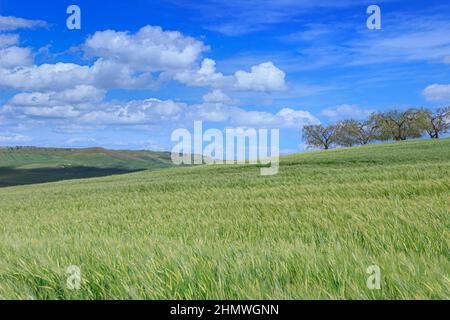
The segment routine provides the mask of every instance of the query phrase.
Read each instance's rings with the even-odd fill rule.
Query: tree
[[[409,109],[405,111],[394,110],[373,115],[373,119],[377,125],[378,135],[378,139],[383,140],[389,140],[402,141],[411,138],[418,138],[422,136],[422,129],[420,128],[419,113],[414,109]]]
[[[439,139],[440,135],[445,133],[449,131],[450,127],[450,107],[445,107],[443,108],[438,108],[434,113],[427,109],[421,109],[419,112],[419,117],[420,127],[427,132],[431,139]]]
[[[334,125],[330,125],[326,127],[322,125],[308,125],[303,128],[303,138],[307,144],[311,147],[318,147],[323,148],[327,150],[336,142],[337,134],[337,127]]]
[[[349,147],[360,144],[360,145],[364,145],[368,144],[372,140],[376,139],[378,126],[373,116],[372,116],[367,120],[360,121],[354,120],[346,120],[342,121],[338,124],[337,143],[342,146]]]

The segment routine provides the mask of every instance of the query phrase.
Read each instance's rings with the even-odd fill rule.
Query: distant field
[[[63,180],[104,176],[115,174],[119,174],[148,169],[153,169],[164,168],[172,166],[170,153],[161,152],[109,150],[98,148],[74,149],[41,148],[27,147],[16,147],[14,148],[0,148],[0,187],[58,181]]]
[[[107,177],[0,189],[0,297],[32,299],[123,299],[136,298],[159,299],[233,299],[237,298],[260,299],[407,299],[429,298],[449,299],[450,185],[450,138],[437,141],[428,140],[393,143],[293,155],[282,158],[279,175],[260,177],[258,166],[211,166],[172,168]],[[83,281],[80,291],[71,291],[66,288],[66,268],[70,265],[81,266]],[[381,290],[369,290],[366,286],[366,268],[377,264],[381,269]]]

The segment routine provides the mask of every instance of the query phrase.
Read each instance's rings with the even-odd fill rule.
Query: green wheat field
[[[450,209],[450,139],[420,140],[305,153],[282,157],[279,174],[274,176],[261,176],[257,165],[225,165],[165,168],[104,177],[0,188],[0,298],[5,299],[431,299],[449,299],[450,279],[449,245]],[[81,267],[82,281],[80,290],[68,290],[66,270],[71,264]],[[366,287],[367,267],[377,264],[381,270],[381,290],[371,290]]]

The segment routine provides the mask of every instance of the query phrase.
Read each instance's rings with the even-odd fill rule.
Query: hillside
[[[104,176],[124,173],[148,169],[166,168],[172,165],[170,153],[164,152],[116,150],[109,150],[101,148],[72,149],[50,148],[21,147],[10,147],[6,148],[0,148],[0,187],[47,182],[71,179]]]
[[[37,185],[0,188],[0,298],[77,299],[179,298],[218,299],[228,298],[263,299],[371,299],[378,298],[407,299],[428,298],[447,299],[450,273],[449,251],[450,169],[450,138],[437,141],[423,140],[299,154],[282,157],[279,175],[262,177],[257,166],[231,165],[172,168],[91,179],[66,181]],[[83,282],[79,292],[66,289],[66,268],[71,265],[81,266]],[[370,290],[366,287],[367,267],[377,264],[381,269],[381,290]]]

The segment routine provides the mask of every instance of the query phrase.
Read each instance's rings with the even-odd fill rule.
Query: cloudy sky
[[[306,124],[334,122],[344,118],[363,118],[372,112],[388,109],[425,106],[431,108],[450,104],[450,5],[442,1],[358,0],[281,0],[277,1],[253,0],[231,1],[220,0],[198,1],[182,0],[156,1],[132,0],[126,1],[0,0],[0,145],[26,145],[64,147],[104,146],[108,148],[170,150],[173,144],[170,140],[171,131],[178,128],[192,128],[194,120],[203,120],[205,128],[247,127],[260,128],[279,128],[281,149],[285,153],[304,150],[301,138],[301,127]],[[372,4],[380,5],[382,13],[382,30],[369,30],[366,25],[367,7]],[[66,8],[75,3],[81,8],[81,30],[68,30]]]

